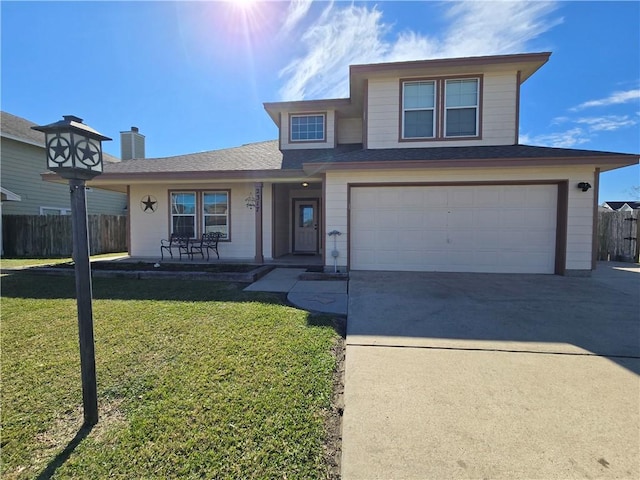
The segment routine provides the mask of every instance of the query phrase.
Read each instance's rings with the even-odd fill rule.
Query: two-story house
[[[2,215],[69,215],[71,211],[68,186],[42,182],[41,174],[46,171],[45,140],[43,133],[32,129],[36,124],[28,120],[6,112],[0,112],[0,147],[1,181],[3,190],[13,194],[5,197],[3,192],[3,200],[14,200],[2,206]],[[102,214],[121,215],[126,214],[126,197],[120,193],[97,190],[91,190],[88,196],[88,213],[93,214]],[[121,160],[104,153],[105,163],[115,163]]]
[[[327,270],[349,269],[580,274],[594,269],[594,235],[599,172],[638,163],[638,155],[520,145],[518,141],[520,86],[549,60],[550,53],[521,54],[350,66],[350,97],[337,99],[264,103],[265,110],[279,128],[279,140],[245,145],[235,148],[158,159],[137,159],[105,166],[105,173],[89,183],[128,194],[131,227],[130,254],[137,257],[159,257],[159,241],[175,231],[195,237],[216,230],[224,235],[219,249],[223,259],[252,259],[259,262],[293,254],[320,255]]]

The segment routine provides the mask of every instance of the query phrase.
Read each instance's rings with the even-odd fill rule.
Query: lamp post
[[[103,159],[101,141],[112,139],[99,133],[90,127],[82,123],[82,119],[71,115],[65,115],[62,120],[48,125],[31,127],[45,134],[47,168],[68,180],[70,189],[73,236],[73,258],[75,265],[75,276],[79,334],[84,420],[86,426],[96,425],[98,419],[97,390],[96,379],[92,308],[92,294],[87,221],[85,182],[102,173]]]

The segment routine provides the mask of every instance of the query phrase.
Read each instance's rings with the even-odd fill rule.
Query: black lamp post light
[[[84,421],[85,426],[95,425],[98,419],[97,393],[92,310],[92,294],[87,221],[85,182],[102,173],[103,159],[101,142],[112,139],[99,133],[90,127],[82,123],[82,119],[71,115],[65,115],[62,120],[48,125],[31,127],[45,134],[47,168],[69,181],[71,202],[73,237],[73,258],[75,265],[75,274],[79,335]]]

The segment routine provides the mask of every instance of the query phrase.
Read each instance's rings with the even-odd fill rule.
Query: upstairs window
[[[475,136],[479,133],[477,129],[478,119],[478,79],[465,79],[461,80],[446,80],[445,85],[445,137],[470,136]]]
[[[420,81],[418,82],[405,82],[403,92],[403,138],[433,138],[435,134],[435,81]]]
[[[293,142],[308,142],[325,141],[325,114],[306,114],[304,115],[291,115],[290,120],[290,140]]]
[[[440,140],[460,138],[480,137],[480,116],[482,75],[474,78],[445,78],[410,80],[401,81],[400,132],[400,140],[414,141],[427,140]]]

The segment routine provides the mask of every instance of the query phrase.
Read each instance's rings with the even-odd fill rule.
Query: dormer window
[[[296,114],[290,116],[290,142],[324,142],[326,138],[325,132],[326,130],[326,115],[323,113],[319,114],[316,113],[312,114]]]
[[[480,137],[479,119],[480,115],[480,103],[481,77],[467,77],[463,78],[446,78],[411,80],[401,81],[401,129],[400,140],[416,141],[423,140],[441,140],[457,138],[475,138]]]

